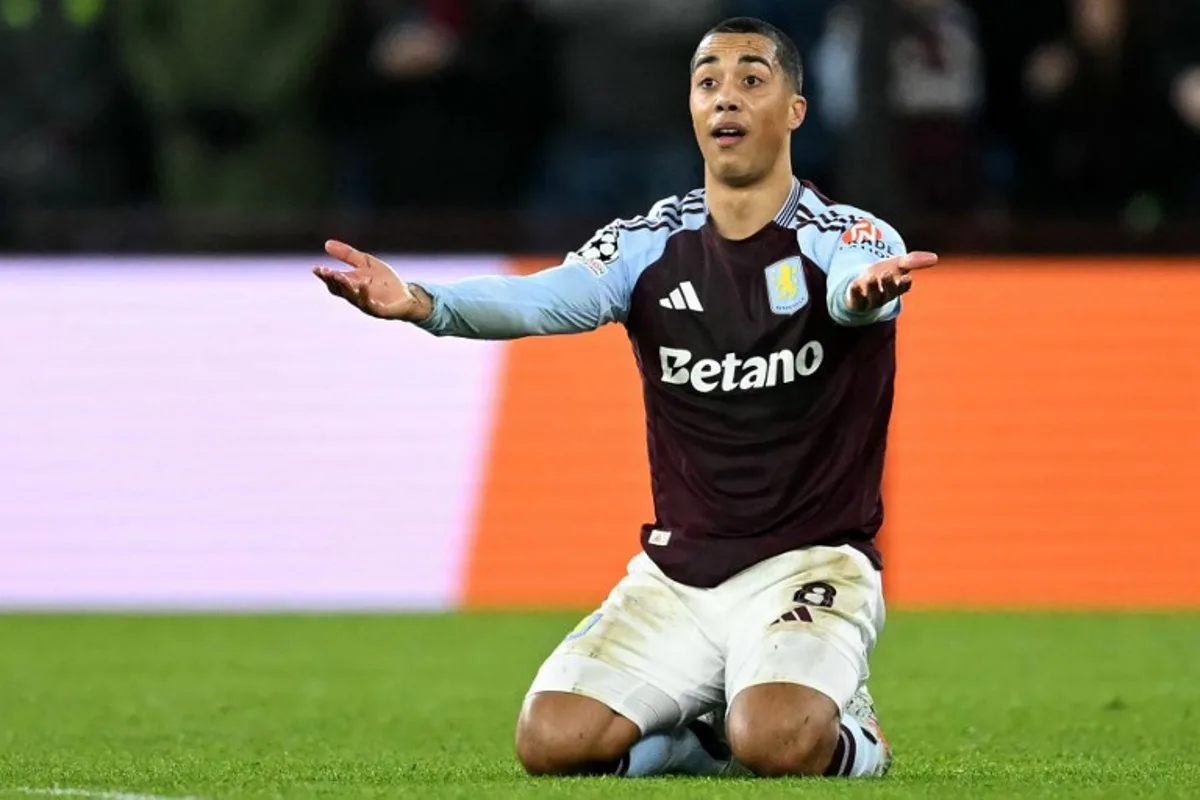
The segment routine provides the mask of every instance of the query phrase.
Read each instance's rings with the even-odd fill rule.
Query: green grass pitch
[[[535,668],[579,615],[275,616],[0,616],[0,799],[32,797],[19,789],[70,789],[199,798],[681,798],[1093,798],[1200,798],[1200,615],[893,613],[876,654],[871,684],[897,758],[892,774],[878,781],[528,779],[511,756],[513,718]]]

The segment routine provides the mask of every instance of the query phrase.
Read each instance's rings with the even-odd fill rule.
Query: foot
[[[703,715],[686,725],[697,737],[704,748],[713,758],[720,760],[729,760],[731,756],[725,730],[725,709],[721,707]]]
[[[890,768],[892,761],[892,756],[889,744],[880,727],[873,699],[867,688],[863,685],[852,697],[846,705],[845,713],[856,719],[868,735],[874,735],[882,746],[882,756],[876,769],[872,774],[880,777],[886,774]]]

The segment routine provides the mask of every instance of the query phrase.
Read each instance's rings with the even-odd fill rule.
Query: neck
[[[742,240],[752,236],[774,220],[791,192],[793,178],[789,159],[783,158],[772,171],[756,182],[743,186],[731,186],[719,180],[710,171],[706,170],[705,191],[709,212],[717,232],[724,238],[732,240]]]

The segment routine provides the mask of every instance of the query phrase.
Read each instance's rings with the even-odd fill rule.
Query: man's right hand
[[[338,241],[330,240],[324,245],[327,253],[350,267],[351,271],[342,271],[320,266],[314,268],[314,274],[323,281],[331,293],[343,298],[368,315],[382,319],[418,322],[425,320],[432,314],[432,299],[425,291],[400,279],[389,265],[377,258]]]

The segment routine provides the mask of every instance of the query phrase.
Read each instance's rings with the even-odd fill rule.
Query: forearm
[[[536,336],[585,332],[617,320],[620,312],[606,295],[605,286],[581,264],[567,264],[528,276],[490,276],[471,278],[448,284],[414,283],[414,290],[425,292],[432,301],[429,317],[415,324],[434,335],[476,339],[505,340]]]

